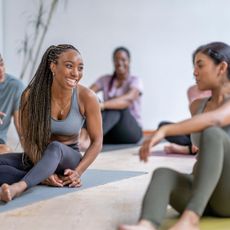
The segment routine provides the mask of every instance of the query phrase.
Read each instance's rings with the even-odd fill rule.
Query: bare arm
[[[134,88],[132,88],[125,94],[119,97],[114,98],[104,102],[103,104],[103,108],[106,109],[124,109],[129,107],[132,103],[135,100],[139,97],[140,93],[138,89]]]
[[[15,111],[13,115],[14,124],[19,137],[20,141],[22,141],[21,138],[22,140],[21,132],[20,134],[19,120],[19,111]]]
[[[97,98],[95,94],[87,89],[83,89],[79,96],[84,106],[85,113],[87,125],[87,129],[91,142],[90,146],[89,147],[86,151],[83,158],[78,166],[77,165],[76,171],[81,175],[89,166],[95,159],[101,150],[102,146],[103,133],[102,130],[102,121],[99,103]]]
[[[157,131],[156,131],[152,137],[145,141],[140,150],[140,159],[146,161],[151,150],[151,147],[155,145],[161,141],[164,138],[168,136],[174,136],[178,135],[189,134],[202,131],[203,130],[209,127],[214,126],[218,126],[223,127],[230,124],[230,102],[227,102],[221,106],[217,109],[212,111],[203,113],[201,114],[195,115],[191,118],[174,124],[171,124],[163,126]]]

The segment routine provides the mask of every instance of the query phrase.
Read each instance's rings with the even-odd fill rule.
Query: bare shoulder
[[[90,110],[93,113],[98,107],[99,109],[99,104],[98,99],[95,93],[90,89],[84,86],[79,84],[78,87],[78,102],[80,109],[81,114],[87,116],[85,115],[89,113]]]
[[[199,108],[201,103],[203,100],[204,99],[197,99],[195,100],[191,103],[189,109],[190,107],[190,112],[193,117],[197,112]]]
[[[97,97],[95,93],[90,89],[84,86],[79,84],[78,87],[78,89],[79,99],[84,102],[84,101],[93,100],[97,99]]]

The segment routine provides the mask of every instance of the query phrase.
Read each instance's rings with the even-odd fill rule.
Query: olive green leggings
[[[229,181],[230,173],[230,137],[224,130],[218,127],[209,127],[201,133],[200,144],[200,150],[197,161],[192,174],[184,174],[168,168],[160,168],[155,170],[143,201],[142,210],[140,219],[150,220],[157,228],[161,223],[165,216],[168,203],[181,214],[185,210],[192,210],[200,216],[208,214],[226,217],[230,217],[230,185]]]

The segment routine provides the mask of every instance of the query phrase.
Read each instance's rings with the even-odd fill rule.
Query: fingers
[[[151,140],[146,140],[143,144],[141,148],[140,149],[139,154],[140,160],[146,162],[148,161],[148,157],[150,153],[151,149]]]
[[[81,186],[81,182],[80,177],[77,171],[69,169],[66,169],[64,173],[65,177],[63,179],[63,185],[69,185],[69,187],[79,187]]]
[[[80,178],[78,178],[78,179],[70,184],[69,183],[69,187],[80,187],[82,185],[81,182]]]
[[[63,181],[59,179],[57,175],[55,175],[57,174],[53,175],[48,179],[51,181],[52,185],[59,187],[63,187]]]

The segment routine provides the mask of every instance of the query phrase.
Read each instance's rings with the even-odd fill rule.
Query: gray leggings
[[[180,173],[168,168],[158,168],[153,174],[151,181],[144,198],[143,202],[141,215],[140,219],[145,219],[150,221],[157,227],[161,224],[166,212],[167,206],[169,204],[181,214],[184,210],[192,210],[200,216],[205,215],[214,215],[224,217],[230,217],[230,185],[229,181],[230,171],[230,137],[224,130],[218,127],[210,127],[202,132],[200,142],[200,150],[197,161],[192,174],[186,174]]]
[[[11,153],[0,155],[0,186],[4,183],[12,184],[21,180],[25,181],[28,187],[29,188],[36,185],[40,183],[54,173],[63,174],[65,169],[75,169],[79,163],[82,157],[78,149],[68,146],[57,141],[52,141],[47,147],[42,156],[41,160],[36,163],[33,167],[27,168],[22,164],[22,153]]]

